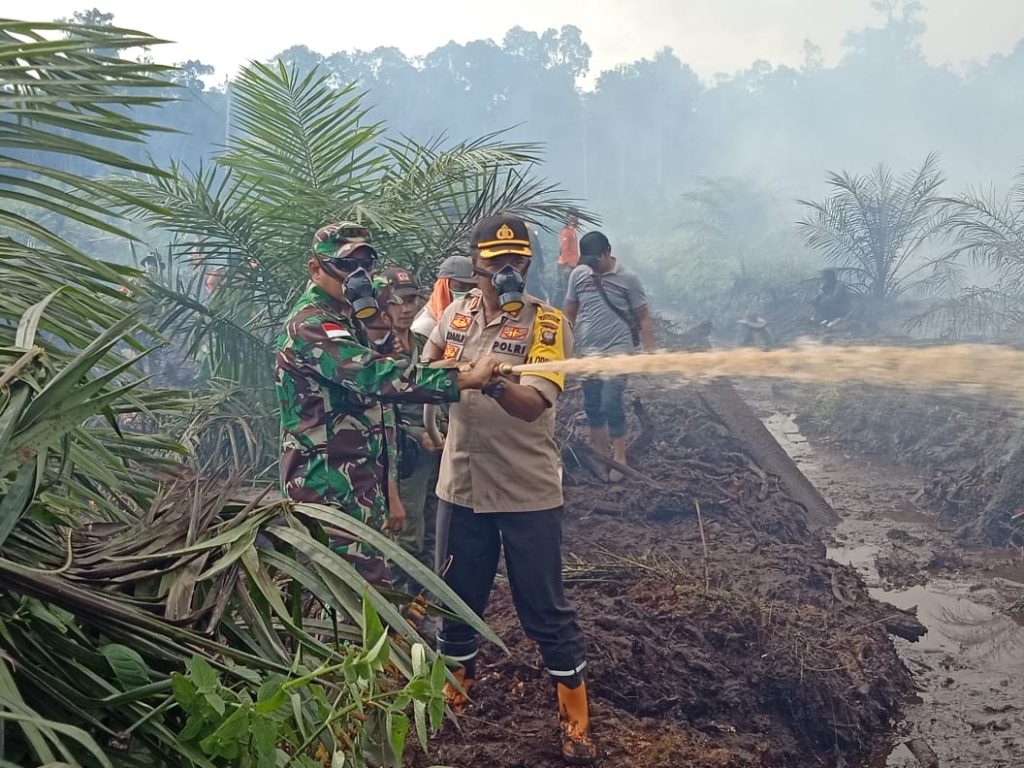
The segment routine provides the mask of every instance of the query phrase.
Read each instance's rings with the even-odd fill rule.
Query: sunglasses
[[[327,260],[329,264],[341,271],[346,272],[354,272],[359,269],[370,270],[374,267],[376,260],[376,256],[363,256],[356,258],[347,257],[345,258],[336,258]]]

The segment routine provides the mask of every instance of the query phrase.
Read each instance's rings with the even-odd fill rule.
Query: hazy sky
[[[308,0],[229,2],[213,0],[4,0],[0,15],[45,21],[93,6],[115,14],[116,23],[177,42],[155,53],[158,60],[168,62],[197,58],[217,67],[218,80],[251,58],[264,59],[296,43],[326,54],[343,49],[371,49],[381,45],[396,46],[409,54],[420,55],[448,42],[490,38],[500,41],[506,29],[518,24],[532,30],[575,24],[593,50],[592,73],[651,54],[669,45],[704,78],[745,68],[757,58],[777,63],[800,64],[802,42],[807,37],[822,47],[829,64],[840,57],[844,33],[878,23],[880,16],[867,0],[523,0],[492,4],[475,0],[361,0]],[[925,0],[927,29],[924,50],[932,62],[957,64],[1010,51],[1024,35],[1024,0]]]

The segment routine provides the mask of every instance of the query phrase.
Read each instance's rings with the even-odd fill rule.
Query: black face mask
[[[498,295],[499,305],[504,312],[516,312],[524,306],[524,297],[525,279],[523,275],[511,266],[506,266],[492,276],[492,283]]]
[[[365,269],[361,268],[353,272],[345,279],[343,286],[345,297],[352,305],[354,316],[360,320],[366,320],[378,314],[380,310],[372,280]]]

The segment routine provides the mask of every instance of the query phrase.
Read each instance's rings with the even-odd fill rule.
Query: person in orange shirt
[[[440,265],[435,283],[428,301],[420,310],[413,321],[411,329],[414,334],[428,338],[447,307],[454,299],[462,298],[470,290],[475,287],[476,280],[470,258],[462,255],[453,255],[444,260]]]
[[[559,307],[563,304],[569,281],[569,277],[579,262],[579,249],[577,232],[579,224],[578,211],[570,209],[566,222],[560,233],[558,266],[559,274]]]
[[[208,272],[205,277],[204,286],[208,295],[212,297],[223,281],[226,271],[226,267],[216,267]]]

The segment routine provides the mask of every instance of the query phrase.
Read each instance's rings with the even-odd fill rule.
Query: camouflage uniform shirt
[[[460,398],[454,371],[411,366],[402,361],[382,356],[370,349],[362,327],[343,313],[337,303],[319,287],[311,284],[295,305],[276,344],[276,388],[281,411],[282,435],[281,477],[285,493],[295,501],[335,504],[347,513],[379,528],[387,516],[386,479],[396,470],[393,410],[383,403],[415,402],[424,403],[454,402]]]

